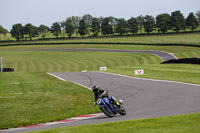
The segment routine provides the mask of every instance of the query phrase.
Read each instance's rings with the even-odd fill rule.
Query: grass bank
[[[176,81],[187,82],[189,83],[200,84],[200,67],[199,65],[189,64],[147,64],[145,65],[127,66],[111,67],[113,68],[108,69],[108,72],[121,74],[130,76],[143,78],[158,79]],[[135,76],[134,74],[134,70],[139,70],[142,69],[144,70],[144,75],[139,75]]]
[[[200,113],[196,113],[194,114],[190,114],[173,116],[156,118],[146,119],[131,120],[125,121],[113,122],[98,124],[79,126],[73,126],[60,128],[45,130],[30,132],[31,133],[70,133],[74,132],[79,133],[83,133],[87,132],[92,133],[103,133],[101,132],[110,133],[114,133],[118,132],[123,133],[184,133],[200,133],[200,122],[199,124]]]
[[[67,82],[61,81],[45,73],[32,73],[29,72],[25,73],[0,73],[0,79],[1,83],[0,88],[0,129],[10,128],[41,123],[69,118],[80,115],[98,112],[98,110],[93,108],[93,95],[91,91],[77,85]]]
[[[193,57],[200,57],[200,48],[189,47],[179,46],[154,46],[136,45],[116,45],[104,44],[100,45],[84,44],[68,44],[64,45],[38,45],[20,46],[12,46],[0,47],[0,52],[0,56],[2,56],[1,54],[3,51],[14,50],[24,50],[45,49],[75,49],[79,48],[86,49],[108,49],[125,50],[155,50],[162,51],[175,54],[176,56],[180,58]]]
[[[134,43],[159,44],[193,44],[200,45],[200,34],[198,33],[189,33],[188,34],[166,35],[153,35],[139,36],[121,37],[116,37],[96,38],[90,38],[82,39],[76,38],[78,39],[60,40],[48,40],[50,41],[43,40],[22,42],[17,42],[1,43],[0,45],[7,44],[15,44],[24,43],[28,44],[33,43],[71,43],[75,42],[86,43]]]
[[[126,66],[140,64],[157,64],[161,62],[161,59],[154,55],[149,54],[137,53],[129,53],[107,52],[91,52],[85,51],[87,52],[81,51],[2,51],[0,54],[3,58],[3,66],[5,67],[14,68],[15,72],[79,72],[83,70],[97,70],[102,66],[112,67],[113,66]]]

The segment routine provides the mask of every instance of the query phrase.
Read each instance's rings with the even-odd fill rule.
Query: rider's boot
[[[114,98],[112,95],[111,100],[113,100],[114,104],[119,108],[121,107],[119,103],[120,102],[117,102],[115,98]]]
[[[121,106],[122,105],[118,104],[120,103],[116,101],[116,104],[119,109]]]

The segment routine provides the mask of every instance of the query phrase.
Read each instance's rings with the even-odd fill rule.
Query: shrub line
[[[177,44],[179,43],[175,44],[177,43],[169,44],[165,44],[159,43],[155,44],[151,43],[124,43],[116,42],[116,43],[114,42],[110,43],[112,42],[108,43],[102,42],[103,43],[95,42],[62,42],[64,43],[58,42],[60,43],[24,43],[12,44],[8,44],[0,45],[0,47],[7,46],[18,46],[33,45],[57,45],[72,44],[100,44],[104,45],[102,44],[118,45],[145,45],[160,46],[185,46],[196,47],[200,47],[200,45],[190,44]]]

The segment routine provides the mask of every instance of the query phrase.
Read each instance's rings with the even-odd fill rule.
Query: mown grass
[[[34,41],[22,42],[25,43],[65,43],[63,42],[70,43],[76,42],[85,43],[144,43],[149,44],[147,43],[154,44],[189,44],[193,44],[200,45],[200,34],[198,33],[193,33],[189,34],[185,34],[169,35],[155,35],[139,36],[121,37],[101,38],[83,39],[64,40],[58,40],[40,41]],[[17,43],[18,44],[20,42],[14,42],[10,43],[9,41],[9,44],[13,44]],[[0,45],[3,44],[8,44],[6,43],[1,43]]]
[[[156,118],[145,119],[131,120],[115,122],[113,122],[98,124],[87,125],[79,126],[73,126],[60,128],[44,130],[29,132],[32,133],[82,133],[86,133],[84,132],[93,133],[103,133],[101,132],[110,133],[117,133],[115,132],[124,133],[184,133],[200,133],[200,122],[199,124],[200,113],[195,113],[193,114],[189,114],[173,116]]]
[[[187,82],[191,83],[200,84],[200,67],[199,65],[189,64],[145,64],[143,65],[129,66],[125,66],[113,67],[110,69],[108,69],[108,72],[121,74],[136,77],[147,78],[154,79],[158,79],[176,81]],[[135,76],[134,71],[135,70],[139,70],[142,69],[144,70],[144,75],[139,75]]]
[[[157,64],[161,62],[159,58],[154,55],[145,54],[141,53],[128,53],[106,52],[97,52],[69,51],[2,51],[0,55],[1,56],[2,56],[4,61],[3,64],[4,67],[9,67],[14,68],[15,72],[79,72],[83,70],[97,70],[102,66],[112,67],[113,66],[124,66],[128,65],[145,64]]]
[[[58,120],[64,119],[79,115],[92,113],[94,112],[98,112],[98,110],[92,107],[93,103],[93,93],[89,90],[69,82],[61,81],[45,73],[32,73],[28,72],[26,73],[0,73],[0,82],[1,80],[0,89],[0,129],[10,128],[41,123]]]
[[[116,45],[104,44],[100,45],[84,44],[67,44],[65,45],[38,45],[20,46],[12,46],[0,47],[0,55],[3,51],[14,50],[23,50],[44,49],[69,49],[67,48],[75,49],[79,48],[86,49],[109,49],[126,50],[155,50],[162,51],[175,54],[176,56],[180,58],[193,57],[200,57],[200,48],[191,47],[181,46],[154,46],[136,45]]]

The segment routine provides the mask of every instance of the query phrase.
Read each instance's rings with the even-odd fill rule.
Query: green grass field
[[[156,50],[171,53],[175,54],[178,58],[195,57],[200,57],[200,48],[191,47],[181,46],[154,46],[136,45],[118,45],[102,44],[98,45],[86,44],[66,44],[64,45],[38,45],[20,46],[10,46],[0,47],[0,56],[2,56],[3,52],[11,50],[23,50],[44,49],[66,49],[70,48],[78,49],[76,48],[89,49],[108,49],[125,50]],[[11,51],[10,53],[12,53]]]
[[[110,69],[108,69],[108,72],[115,73],[132,76],[135,77],[147,78],[154,79],[160,79],[165,80],[178,81],[191,83],[200,84],[200,67],[199,65],[183,64],[149,64],[147,65],[143,65],[129,66],[124,66],[114,67]],[[134,74],[134,70],[138,70],[143,69],[145,74],[143,75],[135,76]]]
[[[49,51],[10,51],[8,50],[25,49],[52,49],[56,48],[60,49],[65,48],[89,48],[110,49],[133,50],[158,50],[173,53],[180,58],[191,57],[200,57],[200,48],[167,46],[145,46],[115,45],[61,45],[21,46],[0,47],[0,54],[3,58],[3,67],[13,67],[16,71],[13,73],[0,73],[0,120],[0,129],[22,126],[63,119],[74,116],[98,112],[100,110],[92,108],[93,95],[90,91],[77,85],[75,85],[69,82],[64,82],[57,79],[46,74],[46,72],[76,72],[84,70],[93,71],[97,71],[100,66],[108,66],[108,72],[118,73],[131,76],[135,76],[133,72],[136,69],[144,69],[145,74],[138,77],[173,80],[200,84],[200,69],[199,65],[185,64],[161,64],[161,59],[156,56],[148,54],[130,53],[99,52]],[[191,131],[196,131],[199,127],[199,121],[192,118],[198,118],[199,114],[178,116],[176,130],[168,129],[174,125],[170,125],[171,119],[173,117],[166,117],[166,121],[162,118],[148,119],[140,122],[140,120],[122,122],[125,126],[136,125],[131,128],[120,128],[119,131],[124,132],[129,132],[134,129],[143,132],[148,131],[153,132],[158,128],[158,132],[170,131],[174,132]],[[89,131],[82,127],[68,127],[70,132],[79,130],[84,132]],[[148,126],[141,130],[141,126],[135,129],[142,122],[146,121]],[[65,132],[61,128],[45,132]],[[185,119],[193,123],[193,125],[185,123],[181,119]],[[110,123],[108,131],[115,130],[111,126],[116,123]],[[95,128],[98,126],[106,126],[104,125],[98,125],[90,127]],[[79,100],[76,95],[81,96]],[[165,126],[166,122],[170,124]],[[152,121],[156,123],[152,125]],[[159,126],[156,125],[160,122]]]
[[[79,115],[92,113],[94,112],[98,112],[98,110],[93,108],[93,95],[91,91],[82,87],[76,85],[68,82],[61,81],[45,73],[32,73],[28,72],[24,73],[22,72],[18,73],[17,71],[13,73],[0,73],[0,79],[1,83],[0,88],[0,129],[10,128],[17,127],[34,124],[47,122],[59,120],[68,118]]]
[[[200,125],[199,123],[200,113],[196,113],[194,114],[190,114],[173,116],[156,118],[145,119],[131,120],[115,122],[113,122],[98,124],[87,125],[79,126],[73,126],[60,128],[45,130],[29,132],[32,133],[81,133],[85,132],[92,133],[103,133],[101,132],[110,133],[117,133],[115,132],[124,133],[200,133]]]
[[[113,66],[123,66],[141,64],[157,64],[161,62],[161,60],[157,57],[153,55],[143,54],[126,53],[122,53],[98,52],[85,52],[63,51],[8,51],[3,51],[2,50],[1,55],[5,61],[4,62],[4,67],[10,67],[15,69],[15,72],[79,72],[83,70],[97,70],[102,66],[112,67]]]
[[[123,37],[105,38],[84,39],[64,40],[58,40],[40,41],[35,41],[23,42],[26,43],[63,43],[65,42],[68,43],[78,42],[83,43],[144,43],[149,44],[147,43],[154,44],[190,44],[194,44],[199,45],[200,43],[200,33],[190,33],[186,34],[168,35],[154,35],[148,36],[150,35],[144,36],[137,36]],[[13,43],[8,43],[11,44],[20,43],[18,42],[11,42]],[[0,45],[3,44],[7,44],[5,43],[0,43]],[[8,36],[9,38],[9,35]]]

